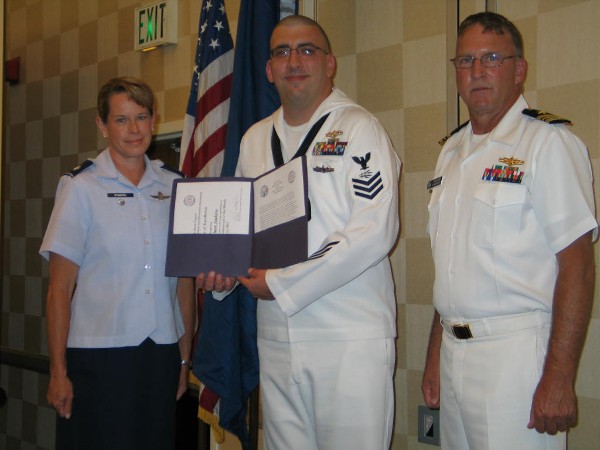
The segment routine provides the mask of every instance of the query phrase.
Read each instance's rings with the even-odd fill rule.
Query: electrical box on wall
[[[11,85],[18,84],[20,80],[20,59],[21,58],[17,57],[12,59],[5,62],[5,81]]]
[[[435,410],[419,404],[418,411],[418,442],[440,446],[440,433],[439,410]]]
[[[149,4],[135,9],[134,42],[134,47],[136,51],[146,51],[151,50],[163,45],[171,44],[175,44],[177,40],[178,0],[165,0]]]

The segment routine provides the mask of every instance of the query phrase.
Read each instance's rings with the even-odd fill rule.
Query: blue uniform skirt
[[[68,375],[73,385],[74,394],[71,419],[57,417],[56,450],[168,450],[174,448],[176,395],[181,367],[178,344],[158,345],[148,338],[140,346],[116,348],[67,348],[67,365]]]

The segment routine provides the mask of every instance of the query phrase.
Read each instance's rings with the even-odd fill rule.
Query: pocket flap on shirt
[[[507,183],[491,182],[479,184],[475,190],[474,197],[478,200],[494,208],[498,208],[513,205],[521,204],[526,201],[527,189],[525,185]]]

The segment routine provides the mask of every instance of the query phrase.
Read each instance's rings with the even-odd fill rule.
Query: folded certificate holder
[[[298,157],[283,165],[266,173],[255,179],[226,177],[218,178],[185,178],[175,180],[173,184],[166,263],[166,275],[191,277],[211,271],[228,276],[246,275],[249,267],[266,269],[286,267],[307,259],[308,191],[306,157]]]

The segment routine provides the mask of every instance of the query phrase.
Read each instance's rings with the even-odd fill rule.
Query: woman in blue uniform
[[[53,210],[40,252],[49,262],[49,283],[47,301],[47,322],[50,365],[50,378],[47,397],[49,403],[57,412],[57,450],[169,449],[174,447],[175,403],[185,390],[189,364],[194,307],[192,280],[165,278],[165,261],[171,186],[173,180],[182,175],[157,160],[152,161],[144,154],[150,145],[154,121],[154,96],[148,85],[134,78],[116,78],[107,82],[99,91],[97,126],[109,145],[94,159],[89,160],[60,179]]]

